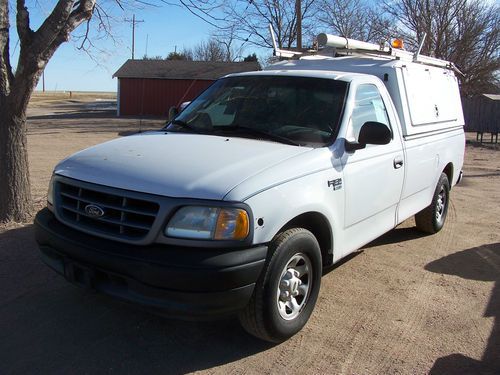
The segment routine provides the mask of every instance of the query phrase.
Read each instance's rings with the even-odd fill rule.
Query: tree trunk
[[[20,48],[17,67],[14,74],[10,63],[9,32],[9,7],[8,0],[0,0],[0,222],[13,221],[23,222],[30,218],[32,211],[32,203],[30,187],[26,129],[26,113],[29,100],[44,68],[59,46],[68,40],[72,32],[85,21],[91,19],[94,9],[96,0],[59,0],[52,11],[36,32],[30,29],[29,9],[25,6],[25,0],[16,0],[16,27],[19,38]]]
[[[20,116],[15,107],[3,104],[0,104],[0,143],[0,222],[11,221],[23,222],[28,220],[32,212],[32,203],[30,187],[26,129],[26,117],[24,111]],[[0,103],[5,103],[5,101],[0,100]]]
[[[19,222],[27,222],[31,217],[33,208],[30,184],[27,142],[27,133],[26,114],[29,100],[45,66],[45,62],[25,48],[21,47],[16,74],[10,81],[9,89],[7,95],[0,93],[0,222],[14,221]]]

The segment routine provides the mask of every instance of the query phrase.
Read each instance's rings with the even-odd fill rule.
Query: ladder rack
[[[453,63],[444,60],[422,55],[399,49],[388,47],[385,42],[380,44],[380,45],[332,35],[321,33],[317,38],[319,47],[334,47],[337,51],[354,52],[362,54],[390,56],[397,59],[434,66],[452,69],[456,69]]]
[[[425,35],[417,52],[414,53],[400,49],[393,48],[386,43],[376,44],[323,33],[317,35],[317,49],[310,50],[296,51],[287,50],[278,48],[276,41],[275,34],[271,24],[269,27],[274,49],[274,55],[280,58],[290,59],[299,58],[310,55],[321,55],[321,51],[329,47],[334,49],[333,58],[336,53],[355,54],[373,56],[382,56],[420,64],[450,69],[464,77],[464,74],[452,62],[419,54],[426,36]]]

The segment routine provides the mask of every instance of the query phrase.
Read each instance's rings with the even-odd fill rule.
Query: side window
[[[357,140],[362,126],[365,122],[374,121],[382,123],[386,125],[391,129],[385,105],[377,87],[372,84],[365,84],[358,86],[355,97],[355,103],[351,118],[350,130],[348,135],[349,140]]]

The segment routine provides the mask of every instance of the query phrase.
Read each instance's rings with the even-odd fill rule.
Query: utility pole
[[[132,25],[132,60],[134,59],[135,51],[135,27],[137,23],[141,23],[145,21],[143,20],[137,20],[135,19],[135,15],[134,13],[132,20],[128,19],[125,19],[126,22],[130,22]]]
[[[297,22],[296,24],[297,44],[297,50],[303,49],[302,48],[302,17],[301,0],[296,0],[295,6]]]

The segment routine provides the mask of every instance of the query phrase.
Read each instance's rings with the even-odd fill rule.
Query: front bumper
[[[263,268],[267,253],[267,245],[241,249],[226,249],[192,248],[153,244],[148,246],[129,245],[89,235],[70,228],[58,221],[48,209],[42,209],[35,218],[35,236],[44,262],[71,282],[128,301],[159,310],[166,315],[188,319],[230,315],[245,307],[251,297],[256,282]]]

